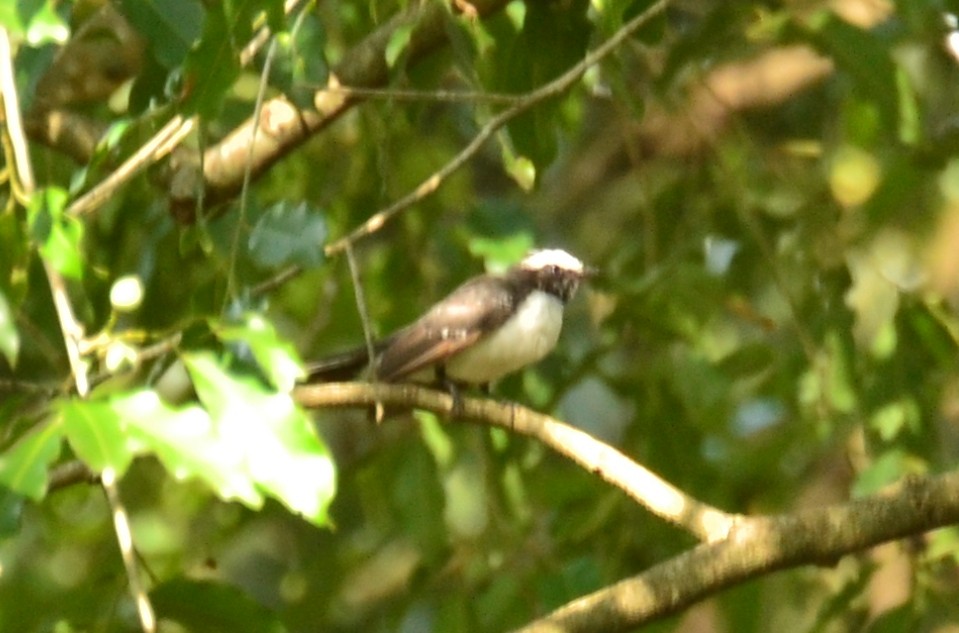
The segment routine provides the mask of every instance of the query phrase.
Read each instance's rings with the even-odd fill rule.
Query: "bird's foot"
[[[444,367],[441,366],[437,368],[436,377],[438,387],[448,393],[452,400],[452,404],[449,415],[450,419],[458,419],[463,417],[464,409],[460,385],[447,377]]]

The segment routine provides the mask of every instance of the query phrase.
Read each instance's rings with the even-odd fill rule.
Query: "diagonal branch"
[[[915,477],[904,480],[897,489],[842,504],[781,515],[752,517],[726,514],[686,495],[616,450],[563,423],[519,406],[474,398],[463,398],[461,412],[466,419],[507,429],[537,439],[622,490],[651,511],[693,533],[706,542],[637,575],[577,599],[521,629],[523,633],[573,633],[626,631],[675,613],[725,589],[766,573],[798,566],[832,564],[843,556],[886,542],[959,522],[959,470],[935,477]],[[355,383],[331,383],[298,387],[296,400],[308,407],[347,407],[375,405],[417,407],[448,416],[454,411],[453,399],[446,393],[415,386]]]
[[[264,102],[260,117],[252,117],[243,122],[219,143],[205,150],[202,161],[192,153],[182,153],[174,158],[170,175],[171,202],[175,216],[186,221],[193,219],[198,207],[198,192],[203,191],[203,206],[212,207],[237,195],[241,187],[248,153],[251,157],[249,168],[254,178],[260,175],[312,136],[332,123],[362,100],[358,92],[343,90],[342,85],[359,89],[380,87],[387,83],[390,74],[384,51],[397,29],[410,28],[412,33],[406,51],[411,64],[420,60],[448,41],[447,23],[450,10],[441,2],[417,3],[396,15],[347,52],[331,73],[327,87],[314,94],[312,109],[300,109],[282,96]],[[491,14],[507,4],[507,0],[477,0],[471,3],[479,16]]]
[[[613,35],[596,48],[585,55],[583,59],[558,77],[520,97],[518,101],[490,119],[473,138],[455,157],[426,179],[410,193],[376,213],[363,224],[345,237],[325,247],[328,256],[342,251],[348,242],[353,242],[380,229],[387,221],[435,191],[441,183],[466,163],[496,132],[510,121],[539,104],[566,92],[592,67],[615,50],[638,30],[666,9],[671,0],[658,0],[625,24]]]
[[[883,543],[959,522],[959,470],[936,477],[907,479],[895,492],[876,495],[839,505],[771,517],[748,518],[736,525],[726,539],[696,547],[637,575],[575,600],[519,630],[525,633],[547,633],[608,632],[629,630],[677,612],[719,591],[766,573],[807,564],[832,564],[844,555]]]
[[[737,515],[729,514],[693,498],[662,479],[618,450],[567,424],[513,403],[503,403],[489,399],[461,398],[456,403],[449,394],[409,384],[328,383],[300,386],[295,393],[297,403],[310,408],[374,406],[422,408],[446,416],[457,413],[467,420],[500,427],[535,439],[621,490],[654,514],[684,529],[703,541],[714,541],[724,538],[742,518]]]

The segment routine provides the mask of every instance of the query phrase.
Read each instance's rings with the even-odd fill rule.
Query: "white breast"
[[[530,364],[537,362],[554,348],[561,330],[563,314],[563,304],[556,296],[540,291],[533,291],[522,304],[519,310],[494,333],[482,339],[473,346],[451,358],[446,364],[446,375],[456,381],[478,384],[490,382]]]

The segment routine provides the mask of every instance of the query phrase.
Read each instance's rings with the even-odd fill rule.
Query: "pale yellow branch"
[[[694,498],[662,479],[615,448],[568,424],[513,403],[504,403],[493,400],[463,397],[455,411],[467,420],[503,428],[535,439],[621,490],[655,515],[684,529],[703,541],[714,541],[724,538],[741,519],[739,515],[729,514]],[[387,407],[401,407],[425,409],[447,416],[454,414],[454,400],[448,393],[408,384],[329,383],[300,386],[295,393],[296,400],[304,406],[314,408],[374,406],[380,403]]]

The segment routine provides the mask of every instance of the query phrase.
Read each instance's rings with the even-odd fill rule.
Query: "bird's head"
[[[558,297],[564,302],[568,301],[575,293],[581,281],[595,274],[595,269],[587,266],[579,259],[565,251],[560,249],[544,249],[532,251],[513,268],[519,274],[533,280],[538,288]]]

